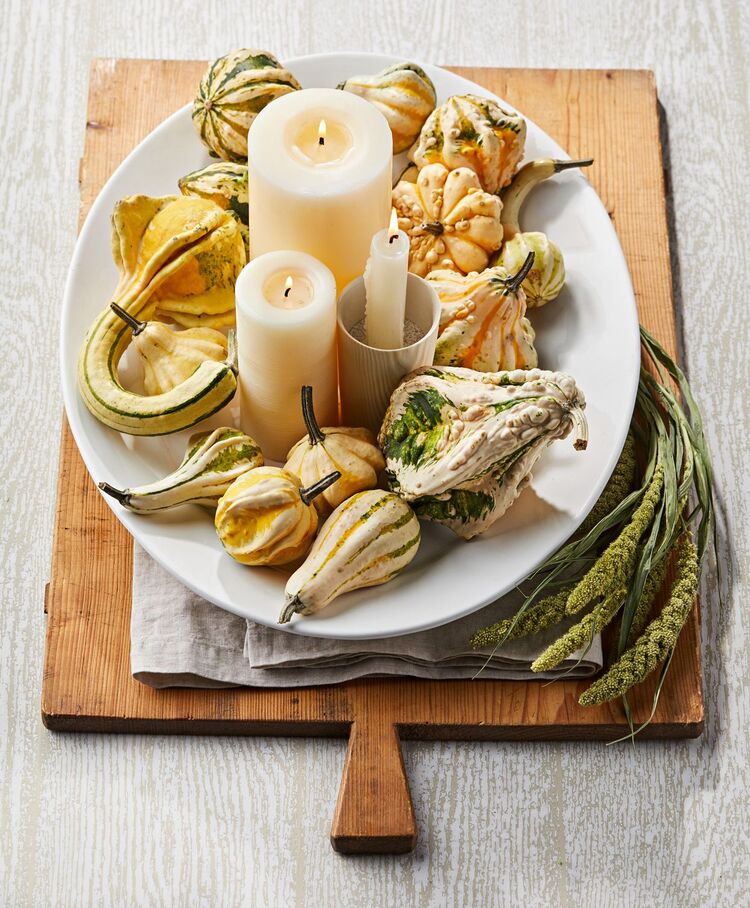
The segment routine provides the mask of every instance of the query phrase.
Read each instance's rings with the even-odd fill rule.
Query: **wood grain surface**
[[[3,166],[0,194],[7,230],[0,248],[5,356],[0,359],[4,405],[0,412],[3,628],[0,644],[0,731],[3,743],[0,798],[0,903],[11,905],[163,904],[488,905],[740,905],[750,898],[746,827],[750,771],[746,725],[748,710],[748,494],[745,441],[750,424],[741,401],[750,335],[744,289],[748,267],[744,183],[749,163],[747,9],[746,3],[646,2],[610,6],[540,0],[532,10],[476,0],[412,4],[397,0],[382,3],[182,2],[179,15],[165,4],[138,2],[3,2],[0,56],[6,100],[0,108]],[[637,749],[586,744],[405,743],[404,757],[422,837],[414,854],[402,858],[336,859],[325,840],[346,746],[337,740],[49,735],[37,718],[43,634],[42,589],[48,574],[60,416],[56,358],[59,299],[74,240],[78,206],[76,179],[82,149],[89,60],[93,56],[210,57],[239,44],[268,47],[283,56],[324,50],[373,49],[417,59],[509,66],[654,68],[664,112],[675,287],[690,378],[704,410],[724,514],[720,530],[721,606],[713,570],[706,575],[702,597],[707,733],[696,742],[644,743]]]

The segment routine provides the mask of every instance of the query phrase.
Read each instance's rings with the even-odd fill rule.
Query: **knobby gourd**
[[[482,186],[487,192],[496,193],[509,183],[524,153],[526,125],[522,117],[504,110],[496,101],[469,94],[451,97],[435,109],[423,126],[418,141],[408,156],[421,168],[429,164],[440,163],[450,169],[468,167],[476,172]]]
[[[519,221],[521,208],[532,189],[548,178],[567,169],[590,166],[594,160],[561,161],[550,159],[538,159],[529,162],[520,169],[510,184],[502,193],[503,206],[501,217],[505,242],[495,261],[510,272],[516,270],[531,251],[535,254],[534,264],[524,281],[523,286],[528,308],[537,308],[555,299],[561,291],[565,281],[565,267],[562,251],[542,232],[522,232]]]
[[[238,429],[224,427],[209,431],[198,433],[190,437],[184,459],[176,470],[163,478],[154,482],[131,488],[120,490],[105,482],[99,483],[99,488],[129,510],[141,514],[149,514],[185,504],[197,504],[215,508],[218,501],[235,479],[247,471],[263,464],[263,456],[256,442]]]
[[[408,235],[410,244],[409,270],[423,277],[435,268],[458,270],[462,272],[481,271],[487,267],[491,254],[501,246],[502,230],[500,219],[502,204],[499,197],[483,191],[475,172],[467,168],[460,168],[450,171],[441,164],[433,164],[421,168],[416,183],[400,181],[392,192],[393,204],[396,209],[400,228]]]
[[[192,110],[192,120],[198,134],[213,156],[229,161],[247,163],[247,136],[250,125],[259,112],[271,101],[301,87],[293,75],[268,51],[241,49],[214,60],[209,66],[201,80]]]
[[[373,488],[377,485],[379,472],[384,468],[384,459],[377,446],[375,436],[366,428],[335,427],[321,429],[316,420],[313,407],[313,390],[311,386],[303,386],[301,394],[302,411],[308,435],[293,446],[288,455],[285,469],[297,476],[304,486],[311,486],[336,469],[341,473],[339,480],[315,498],[314,503],[321,516],[325,516],[346,499],[357,492]]]
[[[533,254],[529,254],[510,275],[501,268],[490,268],[478,273],[463,275],[447,270],[435,270],[426,277],[436,291],[441,303],[440,323],[434,358],[434,362],[440,365],[461,366],[483,372],[532,368],[537,365],[537,355],[534,346],[535,332],[525,315],[526,307],[525,296],[521,286],[533,263]]]
[[[162,394],[172,390],[193,374],[204,361],[226,362],[228,347],[226,336],[213,328],[194,328],[177,331],[161,322],[143,322],[133,319],[129,323],[132,328],[133,345],[139,356],[143,369],[143,384],[146,395]],[[131,318],[117,304],[112,304],[119,315],[127,320]]]
[[[339,84],[338,88],[356,94],[372,103],[386,118],[392,133],[394,155],[407,150],[417,138],[427,118],[435,107],[436,97],[434,85],[422,68],[412,63],[397,63],[373,75],[354,76]]]
[[[416,555],[420,541],[420,527],[414,512],[404,500],[389,492],[375,489],[357,493],[338,506],[324,524],[305,561],[289,578],[285,592],[286,599],[278,623],[288,623],[294,614],[309,615],[322,609],[337,597],[348,591],[385,583],[402,571]]]
[[[236,362],[232,343],[225,362],[203,361],[191,375],[169,392],[148,397],[123,389],[118,377],[118,364],[131,339],[134,326],[161,314],[175,319],[214,327],[234,322],[234,282],[245,262],[244,246],[235,220],[211,201],[199,198],[134,196],[117,203],[113,216],[112,252],[121,276],[112,298],[116,308],[109,306],[97,317],[87,335],[79,357],[78,384],[83,401],[97,419],[120,432],[139,435],[169,434],[189,427],[222,408],[233,396],[236,389]]]
[[[232,483],[219,501],[215,517],[215,528],[224,548],[235,560],[248,565],[283,565],[296,561],[305,554],[317,531],[319,522],[318,513],[313,503],[314,498],[339,479],[340,474],[336,471],[325,477],[313,486],[305,490],[295,475],[284,469],[271,466],[260,466],[245,473]]]
[[[386,473],[391,489],[409,502],[420,517],[442,523],[467,540],[486,530],[504,514],[529,480],[533,466],[548,445],[575,430],[574,448],[581,450],[586,448],[588,432],[583,410],[586,402],[571,375],[534,369],[481,373],[461,368],[432,366],[412,372],[394,391],[378,438],[386,460]]]

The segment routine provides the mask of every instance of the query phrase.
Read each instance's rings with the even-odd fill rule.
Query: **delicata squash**
[[[244,245],[235,219],[208,199],[134,196],[118,202],[113,215],[112,250],[121,277],[113,296],[114,306],[105,308],[90,327],[78,360],[78,387],[85,404],[96,418],[117,431],[139,435],[169,434],[189,427],[222,408],[236,392],[236,370],[234,346],[231,342],[225,361],[205,360],[190,375],[169,391],[147,397],[124,389],[118,379],[118,364],[139,325],[161,314],[183,324],[213,327],[234,323],[234,283],[245,262]]]
[[[586,402],[571,375],[540,370],[480,373],[468,369],[432,366],[415,371],[395,389],[378,438],[386,460],[386,473],[391,489],[411,504],[418,516],[444,524],[462,538],[471,538],[489,528],[512,505],[522,488],[529,482],[532,468],[548,444],[575,431],[574,447],[580,451],[586,448],[588,432],[583,410]]]
[[[418,550],[421,536],[419,523],[411,507],[403,500],[392,493],[379,489],[372,489],[355,494],[340,505],[325,522],[305,561],[290,577],[285,590],[286,600],[278,621],[287,624],[295,614],[308,615],[319,611],[340,595],[351,590],[383,584],[397,575],[412,561]]]

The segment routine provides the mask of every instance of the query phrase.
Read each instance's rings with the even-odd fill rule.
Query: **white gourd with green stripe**
[[[383,584],[399,574],[415,557],[420,541],[419,521],[410,506],[395,494],[379,489],[358,492],[336,508],[324,524],[305,561],[290,577],[286,587],[286,601],[278,623],[288,623],[294,614],[309,615],[321,610],[337,597],[349,591]]]

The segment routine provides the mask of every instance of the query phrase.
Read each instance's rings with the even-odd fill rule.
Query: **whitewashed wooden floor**
[[[750,478],[746,460],[750,427],[748,345],[750,338],[748,223],[750,15],[749,3],[678,0],[621,3],[539,0],[517,3],[390,0],[320,2],[209,0],[113,2],[0,0],[0,210],[3,220],[0,247],[0,553],[3,620],[0,648],[0,905],[181,905],[335,906],[491,905],[730,906],[750,904],[749,618]],[[331,50],[374,50],[448,64],[654,68],[666,113],[681,322],[690,377],[705,412],[726,519],[722,533],[723,605],[719,607],[714,573],[706,578],[703,602],[707,731],[699,742],[612,747],[578,745],[408,744],[404,750],[422,836],[416,853],[400,858],[346,859],[333,854],[326,839],[344,754],[342,741],[71,736],[48,734],[38,718],[43,635],[42,592],[48,568],[61,405],[57,371],[58,314],[63,283],[76,232],[78,162],[82,147],[89,59],[98,56],[209,58],[241,45],[268,48],[281,56]]]

